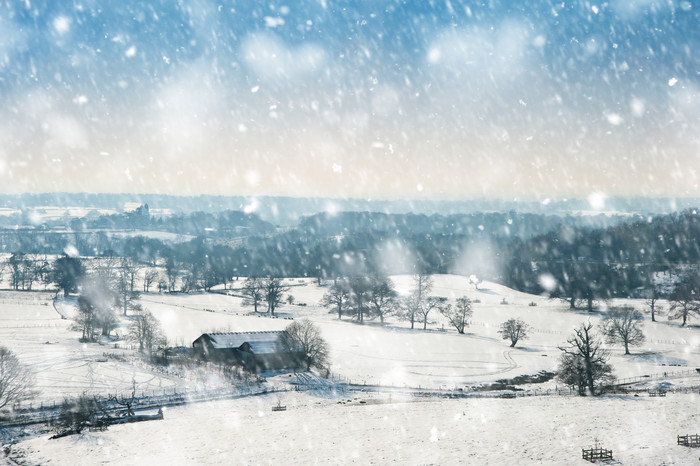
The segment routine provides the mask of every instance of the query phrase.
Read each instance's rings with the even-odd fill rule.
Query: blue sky
[[[548,198],[625,195],[700,196],[697,171],[700,142],[700,4],[691,1],[619,0],[606,2],[314,1],[277,2],[197,1],[110,2],[93,0],[67,2],[20,0],[0,3],[0,190],[7,192],[65,191],[402,198],[463,199],[478,197]]]

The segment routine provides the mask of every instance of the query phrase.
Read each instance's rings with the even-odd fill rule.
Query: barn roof
[[[268,354],[280,352],[280,347],[277,345],[280,339],[290,342],[294,341],[287,331],[254,331],[251,332],[205,333],[196,340],[205,338],[209,339],[213,348],[218,349],[234,349],[241,348],[245,343],[250,349],[250,351],[256,354]],[[297,343],[297,350],[302,351]]]
[[[279,352],[279,347],[276,341],[272,342],[268,341],[258,341],[256,342],[247,342],[249,347],[250,351],[255,354],[271,354]]]

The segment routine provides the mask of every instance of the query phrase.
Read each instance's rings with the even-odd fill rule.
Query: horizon
[[[428,199],[377,199],[271,196],[179,195],[139,193],[58,193],[45,193],[0,194],[3,216],[32,212],[41,216],[35,218],[55,219],[65,215],[80,217],[93,210],[106,214],[132,211],[142,205],[149,205],[155,215],[185,214],[197,211],[211,212],[236,211],[257,215],[265,220],[282,224],[293,224],[303,217],[325,213],[331,215],[347,212],[362,212],[392,214],[438,215],[456,215],[480,213],[502,213],[513,212],[523,214],[588,216],[597,215],[662,215],[700,208],[700,198],[605,197],[600,195],[590,196],[585,199],[547,199],[543,200],[503,199],[436,200]]]

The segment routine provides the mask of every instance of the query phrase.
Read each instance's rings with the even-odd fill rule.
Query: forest
[[[393,214],[364,212],[322,213],[304,217],[295,228],[276,227],[252,213],[230,211],[160,216],[151,215],[146,204],[131,212],[72,219],[67,227],[32,225],[0,230],[0,240],[9,265],[26,262],[46,263],[46,255],[60,255],[70,250],[83,257],[127,257],[145,265],[160,265],[173,274],[177,273],[186,289],[207,289],[242,276],[303,277],[333,278],[375,275],[455,273],[493,280],[522,291],[567,299],[573,308],[583,301],[590,310],[594,300],[616,297],[644,297],[671,292],[659,277],[669,273],[677,277],[690,275],[700,261],[700,248],[695,240],[700,234],[700,222],[696,209],[645,218],[634,216],[550,216],[512,212],[451,215]],[[26,270],[41,270],[39,266],[26,266]],[[23,280],[15,281],[14,287],[22,286]]]

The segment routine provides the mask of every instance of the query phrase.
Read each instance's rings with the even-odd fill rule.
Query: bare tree
[[[180,265],[175,259],[172,255],[171,255],[166,258],[165,265],[165,269],[167,280],[168,292],[172,292],[175,291],[175,287],[179,278],[181,274]]]
[[[642,328],[642,313],[630,306],[622,306],[620,307],[613,307],[608,310],[601,323],[601,329],[606,338],[608,343],[623,343],[625,350],[625,354],[630,355],[629,346],[637,346],[641,344],[646,340]]]
[[[51,268],[46,255],[41,256],[43,257],[35,257],[32,263],[32,271],[31,273],[34,280],[44,284],[44,289],[46,289],[47,284],[47,280],[49,276]]]
[[[138,301],[140,297],[140,293],[134,289],[134,282],[137,269],[133,264],[133,260],[125,258],[122,260],[118,271],[116,287],[117,291],[117,304],[122,310],[123,315],[126,316],[129,310],[136,310]]]
[[[75,321],[78,327],[82,332],[81,342],[91,341],[95,341],[95,333],[97,325],[95,308],[94,304],[83,296],[79,296],[78,299],[78,311],[75,317]]]
[[[157,270],[151,269],[146,269],[144,273],[143,284],[143,292],[150,292],[150,287],[158,282],[160,276]]]
[[[341,319],[344,310],[350,303],[350,292],[348,283],[344,280],[335,282],[323,296],[320,302],[320,305],[328,308],[335,308],[338,313],[338,318]]]
[[[26,254],[20,251],[18,251],[13,253],[8,260],[10,271],[11,285],[14,290],[25,290],[27,287],[27,282],[29,275],[29,260]]]
[[[329,346],[322,336],[319,328],[312,322],[308,319],[301,319],[290,324],[285,329],[294,340],[300,344],[302,350],[304,362],[308,371],[312,366],[320,369],[327,368],[329,357]]]
[[[130,291],[135,291],[136,278],[138,277],[139,273],[144,267],[134,259],[130,257],[123,257],[121,263],[121,267],[126,277]]]
[[[283,286],[281,278],[269,277],[263,280],[263,289],[264,299],[267,303],[269,313],[274,314],[276,308],[284,303],[284,294],[289,290],[289,286]]]
[[[81,285],[81,295],[78,300],[79,308],[79,318],[82,318],[84,332],[87,331],[83,338],[90,341],[94,340],[94,335],[98,328],[101,328],[101,335],[108,336],[115,329],[118,323],[115,311],[116,296],[112,288],[113,284],[105,281],[106,276],[93,274],[84,278]]]
[[[365,315],[366,314],[370,299],[371,288],[372,288],[370,281],[367,276],[356,276],[351,279],[349,284],[350,290],[350,295],[352,310],[355,314],[359,322],[363,324]]]
[[[427,329],[427,324],[428,316],[430,312],[436,309],[440,312],[443,313],[446,306],[447,298],[433,296],[429,296],[424,298],[422,304],[418,307],[419,314],[422,318],[423,322],[423,330]]]
[[[101,282],[110,284],[111,289],[115,287],[118,279],[119,259],[116,257],[109,256],[107,257],[101,257],[94,260],[92,268],[93,274]]]
[[[562,352],[557,378],[564,384],[577,388],[580,395],[596,395],[596,383],[614,380],[612,368],[608,363],[608,353],[601,347],[601,343],[594,332],[592,322],[587,322],[574,329],[574,334],[567,339],[567,346],[558,347]]]
[[[681,326],[685,326],[688,319],[692,316],[700,316],[700,277],[695,273],[689,273],[684,276],[681,279],[675,286],[669,297],[670,305],[669,310],[668,319],[682,319]]]
[[[418,317],[421,305],[421,301],[418,297],[416,293],[412,293],[408,296],[404,297],[401,301],[401,306],[403,310],[401,317],[411,323],[411,329],[413,329],[416,321]]]
[[[428,306],[427,294],[432,290],[433,282],[430,275],[420,273],[414,276],[413,280],[414,288],[410,295],[401,300],[401,304],[402,310],[401,317],[411,323],[411,329],[413,329],[415,324],[419,317],[423,317],[424,325],[424,330],[427,325],[427,316],[430,311],[435,308],[436,304],[434,300],[430,306]]]
[[[498,332],[502,337],[502,339],[511,341],[510,347],[515,347],[518,341],[529,338],[530,326],[522,320],[520,319],[511,318],[501,324],[500,329]]]
[[[424,299],[432,291],[433,285],[433,281],[432,276],[424,273],[420,273],[415,275],[413,279],[414,285],[414,293],[416,294],[419,301]]]
[[[6,271],[9,265],[10,264],[6,261],[0,261],[0,284],[4,280]]]
[[[20,264],[21,270],[21,282],[23,290],[31,290],[35,282],[40,281],[40,273],[41,261],[34,255],[30,255],[26,254]]]
[[[374,276],[370,278],[369,304],[369,308],[371,315],[380,317],[380,322],[384,324],[384,318],[395,310],[397,293],[395,290],[393,282],[388,278],[383,276]]]
[[[649,308],[651,316],[651,321],[656,323],[656,314],[662,310],[658,302],[661,296],[658,288],[656,284],[650,283],[648,288],[645,291],[646,298],[645,303]]]
[[[258,305],[263,301],[264,295],[264,288],[263,279],[252,276],[246,279],[242,288],[242,293],[245,297],[245,298],[242,304],[246,306],[253,306],[256,313],[258,312]]]
[[[139,309],[133,317],[133,322],[128,335],[129,339],[139,345],[139,352],[151,355],[154,347],[166,345],[166,340],[158,321],[148,310],[143,310]]]
[[[182,291],[187,293],[195,291],[198,289],[200,281],[203,271],[200,267],[201,264],[193,263],[184,269],[183,276],[182,287]]]
[[[0,346],[0,409],[8,405],[32,399],[37,393],[34,388],[35,386],[35,378],[33,373],[21,364],[14,352],[4,346]]]
[[[448,320],[453,327],[455,327],[459,334],[464,334],[464,330],[468,325],[468,321],[471,317],[473,312],[472,307],[472,302],[468,297],[464,296],[457,299],[454,308],[450,305],[444,306],[441,308],[441,312]]]
[[[651,316],[651,320],[652,322],[656,322],[655,318],[657,314],[661,313],[662,309],[658,304],[659,297],[651,297],[647,299],[646,298],[645,304],[649,307]]]

